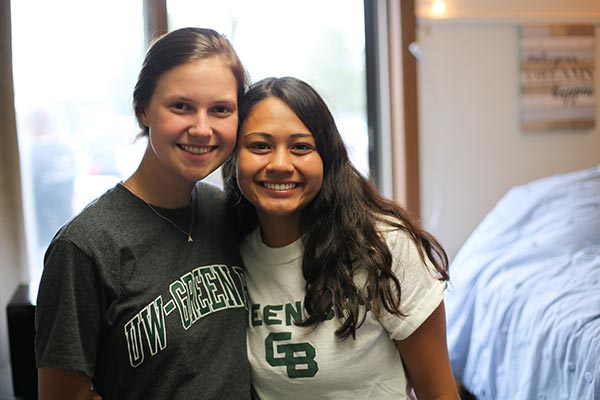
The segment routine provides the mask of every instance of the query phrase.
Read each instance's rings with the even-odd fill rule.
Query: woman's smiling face
[[[165,72],[159,79],[150,101],[141,116],[142,123],[149,128],[149,136],[152,160],[155,172],[161,171],[162,175],[193,183],[204,178],[220,166],[231,154],[235,146],[238,119],[237,108],[237,82],[230,68],[218,57],[212,57],[207,59],[190,61]]]
[[[254,106],[240,128],[238,137],[237,158],[237,178],[239,187],[243,195],[255,206],[261,224],[267,221],[276,222],[283,222],[299,228],[303,209],[312,201],[319,192],[323,183],[323,163],[317,149],[314,136],[287,104],[276,97],[269,97]]]

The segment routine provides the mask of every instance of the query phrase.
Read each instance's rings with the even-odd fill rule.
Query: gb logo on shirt
[[[269,334],[265,340],[266,359],[270,365],[274,367],[285,366],[287,370],[287,374],[289,378],[299,378],[314,377],[318,371],[318,365],[315,360],[316,350],[311,344],[306,342],[298,343],[278,343],[276,342],[290,341],[292,334],[289,332],[284,332],[276,333],[274,332]]]

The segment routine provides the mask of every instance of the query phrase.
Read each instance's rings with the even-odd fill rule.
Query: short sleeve
[[[400,282],[401,287],[400,308],[404,316],[397,316],[385,312],[379,319],[382,324],[388,332],[391,339],[400,340],[407,338],[426,320],[442,301],[446,285],[445,281],[440,280],[440,274],[425,256],[426,263],[420,257],[416,244],[402,230],[396,230],[383,233],[393,257],[393,263],[392,268]]]
[[[56,239],[49,248],[46,254],[43,272],[38,293],[36,309],[36,360],[38,368],[55,368],[79,371],[93,377],[100,326],[99,288],[97,275],[92,260],[71,242],[63,239]]]

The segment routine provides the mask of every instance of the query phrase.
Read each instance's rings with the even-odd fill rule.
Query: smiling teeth
[[[296,187],[298,185],[296,184],[291,183],[283,184],[277,184],[265,182],[264,181],[263,186],[269,189],[276,190],[290,190]]]
[[[180,147],[186,151],[190,152],[194,154],[202,154],[211,151],[212,147],[199,147],[195,146],[181,145]]]

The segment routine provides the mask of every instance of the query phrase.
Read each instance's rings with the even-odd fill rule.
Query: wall
[[[596,24],[596,93],[600,85],[600,0],[509,0],[498,2],[479,0],[447,0],[447,18],[436,19],[429,12],[431,1],[418,3],[417,46],[422,57],[418,64],[421,171],[421,217],[426,227],[439,238],[452,258],[479,222],[510,187],[546,176],[600,165],[600,97],[596,94],[596,127],[592,130],[530,133],[521,132],[519,125],[519,98],[518,25],[523,22],[583,22]]]

